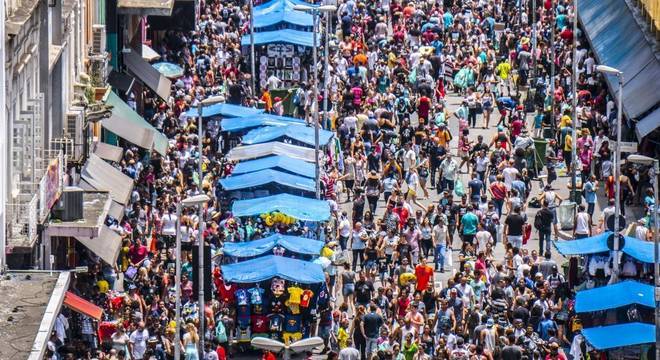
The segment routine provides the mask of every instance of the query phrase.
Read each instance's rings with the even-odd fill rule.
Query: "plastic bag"
[[[462,181],[458,178],[457,178],[454,183],[454,194],[458,197],[462,197],[465,193],[464,185],[463,185]]]

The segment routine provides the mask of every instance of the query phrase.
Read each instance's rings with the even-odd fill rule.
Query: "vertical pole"
[[[32,158],[31,165],[31,187],[33,194],[37,192],[36,177],[36,117],[37,111],[41,111],[38,107],[39,103],[38,101],[32,101],[31,99],[32,105],[31,128],[31,154]],[[70,135],[75,136],[75,133]]]
[[[204,305],[204,255],[204,246],[203,231],[204,221],[203,204],[199,204],[199,236],[198,271],[199,269],[198,290],[199,322],[200,342],[199,340],[201,358],[202,356],[203,359],[205,326]],[[203,108],[203,102],[200,101],[198,105],[198,117],[199,121],[198,128],[198,146],[199,156],[198,163],[199,178],[198,191],[202,195],[203,171],[203,118],[202,114]]]
[[[254,31],[254,14],[253,10],[254,6],[254,0],[249,0],[250,22],[250,48],[251,70],[251,76],[252,96],[256,96],[257,92],[256,87],[256,81],[255,58],[255,54]]]
[[[198,184],[198,190],[201,195],[202,188],[203,172],[202,166],[203,160],[203,118],[202,114],[203,108],[203,104],[201,100],[198,104],[198,149],[199,155],[198,162],[198,177],[199,175]]]
[[[555,64],[555,24],[555,0],[551,0],[550,18],[551,24],[550,29],[551,29],[550,40],[550,46],[551,68],[550,82],[551,92],[551,128],[553,131],[556,127],[555,110],[555,99],[554,95],[555,89],[555,71],[556,73]]]
[[[174,345],[175,359],[181,359],[181,343],[180,339],[181,323],[181,246],[180,227],[181,207],[181,203],[179,202],[176,207],[176,214],[177,218],[176,223],[176,256],[175,263],[176,267],[175,288],[175,332]]]
[[[532,60],[532,70],[531,72],[532,86],[536,85],[535,77],[536,79],[536,66],[537,62],[536,60],[537,42],[536,19],[536,11],[537,9],[536,0],[532,0],[532,55],[533,53]]]
[[[199,276],[198,283],[199,327],[199,350],[200,358],[204,359],[204,352],[205,332],[206,328],[205,321],[204,280],[205,282],[204,265],[204,232],[205,228],[204,213],[204,204],[200,203],[199,206],[199,215],[198,244],[199,248],[198,255],[198,268]]]
[[[620,168],[621,162],[620,149],[621,137],[622,115],[623,110],[622,105],[623,77],[623,73],[619,72],[617,76],[619,83],[619,89],[617,109],[617,144],[615,152],[614,174],[615,188],[615,202],[614,235],[615,233],[614,242],[614,267],[613,272],[615,275],[612,279],[618,279],[619,269],[619,246],[620,248],[619,239],[619,219],[621,211],[620,206],[620,176],[621,172]]]
[[[318,82],[318,65],[317,52],[318,26],[319,12],[314,9],[313,16],[313,35],[313,76],[314,81],[313,88],[313,118],[315,130],[315,182],[316,198],[320,200],[320,171],[319,136],[319,125]]]
[[[323,114],[323,123],[324,129],[328,130],[330,128],[328,125],[328,118],[329,84],[329,41],[330,43],[329,31],[331,19],[331,15],[329,12],[325,12],[325,27],[324,62],[324,86],[323,105],[324,109]]]
[[[660,224],[658,224],[658,208],[659,204],[658,193],[658,183],[660,167],[657,159],[654,161],[654,177],[653,182],[654,200],[655,200],[653,209],[654,231],[654,273],[655,317],[655,343],[656,347],[655,352],[655,358],[660,360],[660,282],[660,260],[657,252],[660,250],[660,233]]]
[[[572,76],[572,123],[572,131],[571,138],[572,136],[571,157],[571,186],[570,199],[577,204],[577,178],[576,180],[577,172],[577,163],[576,148],[578,117],[577,109],[578,103],[577,79],[578,75],[577,57],[578,51],[578,24],[578,0],[574,0],[573,23],[573,47]]]
[[[11,166],[7,160],[9,151],[7,151],[8,136],[7,135],[7,123],[6,112],[5,78],[6,72],[5,65],[5,46],[0,46],[0,81],[0,168],[3,172],[0,182],[0,228],[3,231],[0,231],[0,273],[4,272],[6,261],[6,232],[4,231],[6,220],[6,199],[8,180],[8,170]],[[0,19],[5,20],[5,12],[6,0],[0,3]],[[0,39],[5,39],[5,25],[0,26]]]

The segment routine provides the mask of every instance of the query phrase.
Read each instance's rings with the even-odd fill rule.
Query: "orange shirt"
[[[428,265],[420,265],[422,264],[416,266],[415,270],[415,274],[417,279],[416,288],[418,291],[422,291],[426,289],[428,285],[430,280],[433,276],[434,272],[432,267]]]

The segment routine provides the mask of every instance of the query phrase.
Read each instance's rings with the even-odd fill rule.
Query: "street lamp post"
[[[251,70],[251,77],[252,95],[255,96],[257,95],[256,90],[256,81],[255,58],[255,54],[254,31],[254,0],[250,0],[249,4],[250,18],[250,48]]]
[[[641,155],[634,154],[628,156],[627,162],[642,164],[647,166],[652,165],[654,170],[653,185],[654,202],[653,211],[654,237],[653,235],[654,247],[654,275],[655,325],[655,338],[656,350],[655,348],[656,359],[660,359],[660,326],[658,326],[660,323],[660,261],[658,253],[660,249],[660,225],[658,222],[658,177],[660,170],[660,160]]]
[[[620,150],[621,138],[622,116],[623,111],[622,107],[623,89],[623,74],[620,70],[604,65],[595,66],[597,71],[607,75],[613,75],[617,77],[618,81],[618,85],[617,120],[616,129],[617,127],[614,170],[615,192],[615,206],[614,231],[615,235],[614,240],[615,257],[616,265],[614,268],[614,272],[618,278],[619,268],[618,263],[619,241],[619,220],[621,211],[620,206],[620,180],[621,168]]]
[[[312,68],[314,81],[313,88],[313,118],[315,129],[315,188],[316,198],[320,200],[320,162],[319,125],[318,82],[318,68],[317,47],[318,21],[321,13],[331,13],[337,11],[337,7],[333,5],[310,6],[308,5],[298,4],[293,7],[294,10],[310,13],[313,15],[313,66]],[[326,55],[325,63],[327,75],[328,60]],[[327,98],[327,89],[325,95]],[[326,42],[326,50],[328,45]],[[327,77],[325,81],[327,82]]]
[[[576,145],[578,118],[577,106],[578,106],[577,74],[578,68],[577,63],[578,31],[578,7],[577,9],[578,0],[574,0],[573,7],[573,30],[572,75],[572,115],[571,150],[571,189],[570,196],[571,200],[577,204],[578,200],[577,195],[577,150]]]
[[[209,201],[209,196],[202,194],[187,198],[177,203],[176,210],[176,257],[175,300],[175,359],[180,359],[181,355],[180,330],[181,332],[181,244],[180,225],[181,211],[182,207],[190,207],[198,205],[201,209],[203,204]],[[203,309],[203,280],[203,268],[200,268],[200,282],[199,286],[200,292],[200,309]],[[200,329],[204,335],[203,322],[203,311],[200,311]],[[200,336],[200,343],[203,352],[203,336]],[[203,245],[202,233],[200,230],[200,241]],[[202,258],[202,253],[200,253],[200,261]]]

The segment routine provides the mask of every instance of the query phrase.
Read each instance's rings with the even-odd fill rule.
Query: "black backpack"
[[[543,227],[543,221],[541,216],[540,211],[536,213],[534,220],[534,228],[538,230],[541,230]]]

